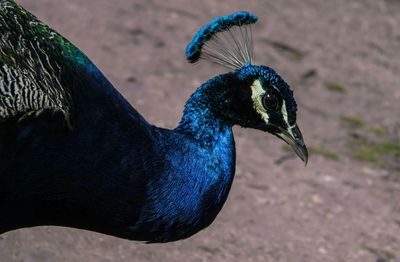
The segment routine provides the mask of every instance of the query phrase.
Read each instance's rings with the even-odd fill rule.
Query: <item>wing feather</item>
[[[82,52],[57,33],[39,21],[31,14],[11,0],[0,0],[0,121],[8,118],[26,114],[33,115],[38,112],[49,110],[62,112],[68,122],[72,112],[71,91],[65,79],[68,73],[75,64],[86,64],[90,67],[91,63]]]

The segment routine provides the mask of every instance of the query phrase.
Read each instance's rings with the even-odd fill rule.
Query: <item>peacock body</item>
[[[24,227],[47,225],[67,226],[95,231],[128,239],[152,242],[168,242],[188,237],[209,225],[220,211],[228,195],[235,172],[235,147],[232,126],[236,124],[273,133],[289,143],[303,160],[307,160],[307,151],[296,123],[296,104],[289,86],[271,68],[254,65],[250,53],[228,64],[234,71],[214,77],[199,87],[187,102],[179,125],[171,130],[156,127],[148,123],[123,97],[84,54],[60,35],[42,23],[12,0],[0,0],[0,206],[3,211],[0,217],[0,233]],[[204,54],[213,55],[205,51],[205,45],[211,42],[217,33],[255,22],[257,17],[246,12],[239,12],[218,18],[202,28],[189,45],[186,53],[189,61],[196,61]],[[215,61],[223,63],[222,57]]]

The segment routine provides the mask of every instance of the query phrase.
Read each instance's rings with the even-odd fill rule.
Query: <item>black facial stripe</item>
[[[286,130],[288,129],[288,125],[287,124],[284,120],[282,116],[279,113],[271,112],[269,114],[269,123],[272,125],[277,126]]]

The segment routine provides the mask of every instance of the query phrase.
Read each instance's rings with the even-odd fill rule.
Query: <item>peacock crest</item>
[[[254,64],[254,52],[252,36],[252,30],[251,25],[255,23],[259,19],[255,15],[245,11],[239,11],[228,15],[215,18],[209,23],[202,27],[187,46],[186,51],[186,56],[189,62],[194,63],[201,59],[209,60],[228,68],[233,69],[238,69],[246,65]]]

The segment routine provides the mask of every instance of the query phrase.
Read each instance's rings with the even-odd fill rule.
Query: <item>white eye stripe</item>
[[[281,109],[281,112],[285,122],[289,128],[289,125],[290,127],[288,120],[288,116],[286,104],[284,100],[283,101]]]
[[[261,84],[259,80],[257,79],[256,79],[251,86],[253,106],[256,111],[262,118],[267,125],[269,122],[269,117],[264,108],[262,105],[261,97],[265,94],[265,90],[263,89]]]

